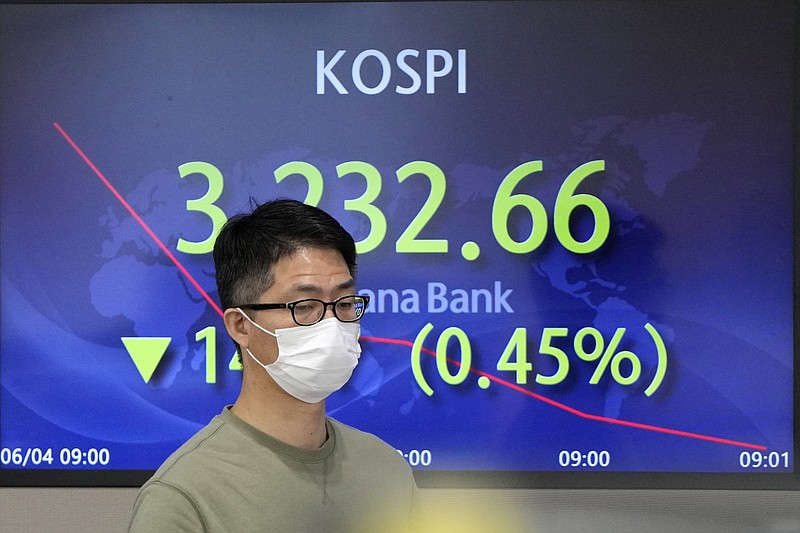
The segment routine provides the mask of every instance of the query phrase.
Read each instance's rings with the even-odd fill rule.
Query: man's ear
[[[248,330],[246,326],[246,320],[242,314],[234,308],[230,308],[225,310],[223,317],[226,329],[231,338],[240,346],[242,350],[249,347],[249,341]]]

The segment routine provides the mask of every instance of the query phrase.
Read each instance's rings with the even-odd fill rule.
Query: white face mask
[[[323,320],[313,325],[277,329],[272,333],[256,323],[241,310],[237,308],[240,313],[258,329],[276,338],[278,346],[278,356],[275,362],[265,365],[258,361],[249,349],[246,350],[250,357],[265,370],[282,389],[297,399],[309,403],[318,403],[343,386],[349,379],[360,357],[361,350],[358,340],[360,329],[359,323],[343,323],[334,317]]]

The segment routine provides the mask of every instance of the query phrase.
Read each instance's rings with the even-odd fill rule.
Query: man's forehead
[[[292,294],[310,294],[349,289],[355,288],[355,282],[346,263],[338,250],[313,248],[303,248],[292,254],[281,259],[273,267],[273,288],[283,293]]]
[[[347,269],[347,265],[341,252],[335,249],[329,248],[305,247],[299,247],[293,252],[278,259],[273,268],[279,269],[281,268],[293,270],[300,268],[308,269],[313,272],[318,269],[325,268],[343,268]]]
[[[326,280],[318,282],[315,282],[311,280],[299,280],[295,283],[291,283],[286,289],[291,292],[319,292],[329,290],[329,289],[340,290],[352,289],[355,285],[355,281],[350,277],[337,283],[334,281],[331,287],[331,283],[334,280]],[[324,281],[328,282],[323,285]]]

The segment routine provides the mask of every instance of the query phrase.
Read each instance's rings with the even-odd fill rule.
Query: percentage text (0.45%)
[[[632,386],[643,381],[642,361],[636,353],[620,348],[627,329],[617,328],[609,340],[596,328],[584,327],[571,336],[569,328],[552,327],[542,329],[538,352],[542,356],[553,358],[551,364],[545,366],[553,372],[537,371],[533,379],[537,384],[547,386],[558,385],[566,379],[572,368],[572,361],[563,347],[565,339],[572,338],[572,350],[580,361],[596,365],[588,383],[597,386],[603,377],[610,374],[612,380],[622,386]],[[450,385],[458,385],[464,382],[472,369],[473,350],[470,340],[466,333],[458,327],[448,327],[440,334],[434,352],[438,374],[444,382]],[[496,369],[501,372],[514,372],[516,385],[527,385],[530,375],[535,369],[528,352],[528,333],[526,328],[515,328],[496,364]],[[668,363],[668,356],[665,344],[655,327],[648,323],[643,327],[652,340],[655,348],[656,362],[649,384],[644,391],[645,395],[652,396],[659,388],[666,374]],[[423,343],[435,326],[429,323],[424,326],[415,339],[411,355],[412,370],[417,384],[427,395],[432,396],[434,392],[422,372],[421,359]],[[452,340],[458,344],[457,356],[449,357],[447,352]],[[478,382],[482,389],[488,386],[487,377],[483,374]],[[451,365],[447,363],[453,363],[458,369],[451,373]]]

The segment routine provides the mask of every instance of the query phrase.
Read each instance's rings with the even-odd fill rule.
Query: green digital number
[[[437,368],[441,378],[449,385],[457,385],[463,383],[468,375],[470,370],[472,359],[472,355],[470,342],[464,331],[456,327],[449,327],[442,332],[437,342],[436,349],[436,358]],[[458,370],[455,374],[451,374],[447,365],[447,345],[452,337],[456,338],[459,344],[461,357],[460,365]]]
[[[397,170],[397,180],[401,183],[411,176],[417,174],[422,174],[429,179],[431,186],[429,195],[421,209],[411,223],[397,240],[395,249],[397,253],[448,253],[448,241],[444,239],[417,239],[418,235],[434,215],[444,198],[446,190],[446,178],[442,170],[432,163],[423,161],[414,161],[403,166]]]
[[[538,384],[545,385],[555,385],[562,382],[566,377],[569,371],[569,360],[567,354],[562,350],[551,345],[553,337],[566,337],[568,334],[568,328],[544,328],[542,335],[539,351],[541,354],[553,356],[558,363],[558,367],[555,373],[550,376],[537,374],[535,379]]]
[[[304,203],[315,207],[318,206],[323,194],[324,182],[321,172],[315,167],[308,163],[300,161],[293,161],[284,164],[274,171],[274,175],[277,183],[281,183],[285,178],[291,175],[299,175],[305,178],[308,184],[308,191]]]
[[[608,209],[599,198],[588,194],[575,194],[576,188],[590,175],[604,170],[604,160],[597,160],[585,163],[571,172],[562,185],[557,196],[554,211],[554,225],[555,233],[560,243],[568,250],[574,253],[583,254],[595,251],[606,241],[610,230],[610,219]],[[574,210],[581,206],[588,208],[592,213],[595,221],[593,233],[586,241],[581,242],[576,240],[573,236],[570,229],[570,219]]]
[[[523,194],[512,194],[515,187],[525,178],[531,174],[542,171],[542,161],[530,161],[522,164],[510,171],[500,184],[493,203],[492,212],[492,230],[499,245],[511,253],[520,254],[531,252],[540,246],[546,235],[548,226],[547,213],[541,202],[537,199],[531,196]],[[530,212],[532,223],[531,234],[522,242],[515,241],[508,232],[508,219],[511,211],[517,206],[526,208]]]
[[[498,371],[512,371],[516,372],[516,384],[527,384],[527,377],[533,365],[528,361],[526,332],[526,328],[516,328],[496,366]],[[516,352],[516,361],[512,362],[511,358]]]
[[[350,200],[345,200],[344,205],[345,210],[363,213],[370,221],[370,231],[366,238],[356,243],[356,252],[361,253],[366,253],[378,247],[385,237],[387,230],[387,221],[381,210],[372,204],[381,192],[382,186],[382,180],[379,171],[373,166],[367,163],[359,161],[349,161],[341,164],[336,167],[338,177],[341,178],[349,174],[360,174],[365,178],[367,186],[365,192],[358,198]]]
[[[184,178],[193,174],[200,174],[206,177],[209,186],[205,195],[198,199],[186,201],[187,211],[194,211],[206,214],[212,221],[212,230],[208,238],[200,242],[189,241],[179,238],[177,245],[177,251],[189,254],[202,254],[211,252],[216,238],[228,218],[220,207],[214,204],[219,198],[223,190],[224,180],[222,173],[213,165],[205,162],[196,161],[183,164],[178,167],[180,178]]]
[[[241,358],[241,354],[236,350],[235,350],[230,360],[228,365],[228,369],[234,371],[243,371],[243,366]]]
[[[496,241],[506,251],[516,254],[532,252],[542,244],[548,233],[548,214],[541,201],[531,195],[513,192],[522,180],[543,169],[542,161],[529,161],[514,168],[504,177],[498,188],[492,205],[491,224]],[[583,164],[571,172],[561,185],[555,201],[553,222],[556,238],[566,250],[579,254],[591,253],[604,244],[610,232],[610,217],[607,207],[599,198],[590,194],[576,193],[577,188],[590,176],[606,169],[603,159]],[[426,161],[412,161],[398,169],[396,175],[399,183],[404,183],[409,177],[419,174],[427,177],[430,184],[429,194],[419,211],[395,242],[396,253],[448,253],[450,242],[446,239],[424,239],[418,237],[436,214],[445,197],[447,186],[445,174],[437,165]],[[356,243],[357,253],[364,253],[374,250],[384,241],[388,230],[387,219],[381,209],[373,204],[383,190],[381,173],[371,164],[361,161],[350,161],[338,165],[336,169],[339,179],[354,173],[363,176],[366,182],[365,190],[359,198],[344,200],[344,209],[361,213],[367,217],[370,227],[367,236]],[[178,166],[181,179],[195,173],[205,176],[208,182],[208,190],[203,197],[186,202],[187,210],[202,213],[211,218],[212,226],[209,237],[199,243],[178,238],[177,251],[190,254],[211,253],[216,238],[228,217],[215,203],[221,196],[224,184],[222,173],[214,166],[205,162],[195,161]],[[324,181],[321,171],[311,164],[301,161],[291,161],[282,165],[274,171],[275,182],[280,183],[289,176],[298,175],[306,180],[308,188],[304,203],[318,207],[324,191]],[[578,208],[588,209],[593,218],[594,224],[591,236],[584,241],[577,240],[569,227],[572,216]],[[519,207],[526,209],[531,218],[531,232],[523,241],[516,241],[509,231],[509,219],[513,210]],[[462,252],[465,258],[474,259],[468,252]],[[476,248],[475,243],[466,243]]]
[[[206,377],[206,383],[212,384],[216,382],[216,328],[213,326],[209,326],[196,333],[195,340],[198,341],[205,340]]]

